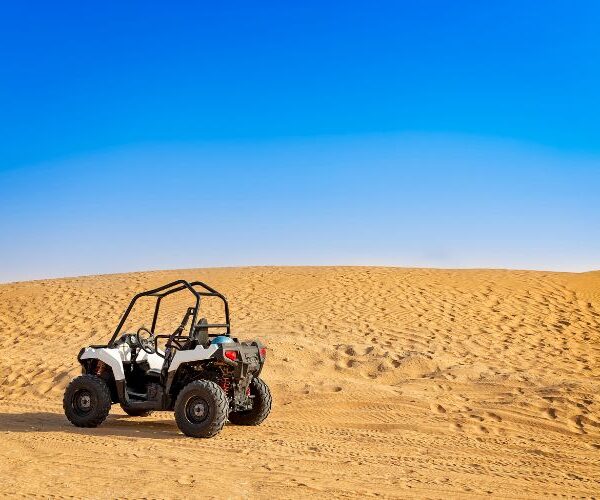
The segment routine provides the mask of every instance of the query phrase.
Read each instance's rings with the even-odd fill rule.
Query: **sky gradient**
[[[0,7],[0,281],[178,267],[298,264],[349,264],[450,267],[492,267],[577,270],[600,269],[600,96],[600,5],[596,2],[424,2],[307,2],[294,6],[278,3],[168,4],[151,2],[105,3],[99,6],[70,3],[7,5]]]

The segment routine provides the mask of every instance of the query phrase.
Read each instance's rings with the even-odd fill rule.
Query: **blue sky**
[[[600,5],[596,2],[423,2],[398,2],[207,3],[109,2],[94,6],[77,3],[17,3],[0,6],[0,281],[161,268],[283,264],[359,264],[450,267],[494,267],[578,270],[600,268],[600,92]]]

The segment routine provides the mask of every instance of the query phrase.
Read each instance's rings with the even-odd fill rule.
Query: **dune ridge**
[[[327,497],[473,497],[491,495],[517,498],[600,495],[600,271],[580,274],[526,271],[409,269],[374,267],[257,267],[148,272],[0,284],[0,494],[110,498],[215,496],[295,498],[309,495]],[[202,279],[224,293],[230,300],[234,333],[243,338],[259,337],[270,347],[264,377],[275,393],[272,416],[260,428],[227,427],[213,440],[192,440],[179,435],[171,413],[157,413],[147,419],[126,417],[117,407],[102,427],[88,431],[71,427],[62,414],[62,393],[68,381],[80,371],[75,356],[82,346],[108,340],[130,298],[137,292],[177,278]],[[177,320],[176,302],[165,321]],[[207,304],[208,318],[217,314],[213,304]]]

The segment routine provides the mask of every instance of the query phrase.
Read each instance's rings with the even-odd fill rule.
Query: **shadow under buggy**
[[[68,420],[78,427],[96,427],[104,421],[108,414],[112,403],[119,403],[126,413],[133,416],[148,416],[153,410],[174,411],[177,425],[184,434],[194,437],[212,437],[221,430],[226,420],[239,425],[259,425],[268,415],[271,408],[271,395],[268,387],[259,377],[265,360],[266,348],[258,341],[241,342],[231,336],[231,332],[228,303],[224,296],[203,282],[178,280],[155,289],[139,293],[131,301],[108,344],[82,348],[77,358],[82,366],[82,374],[69,384],[64,394],[63,407]],[[190,299],[190,305],[176,330],[169,334],[155,333],[163,298],[175,293],[186,294]],[[143,297],[156,297],[156,302],[150,328],[141,327],[134,333],[121,332],[136,302]],[[216,297],[222,301],[224,322],[211,324],[204,318],[199,318],[200,305],[204,297]],[[210,333],[220,328],[224,333]]]

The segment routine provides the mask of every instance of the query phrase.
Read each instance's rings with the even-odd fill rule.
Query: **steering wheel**
[[[155,345],[155,338],[153,332],[144,327],[140,327],[136,334],[136,338],[138,343],[142,350],[149,354],[153,354],[156,352]],[[140,337],[140,332],[145,332],[149,334],[149,336],[145,338]]]

